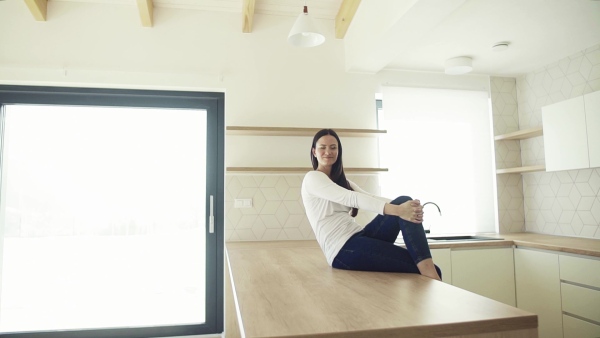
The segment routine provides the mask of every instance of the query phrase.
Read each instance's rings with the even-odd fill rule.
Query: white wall
[[[437,73],[401,71],[383,71],[377,74],[346,73],[344,61],[344,41],[334,39],[334,21],[318,20],[328,40],[317,48],[299,49],[287,44],[286,38],[295,18],[255,14],[253,33],[241,34],[241,14],[208,12],[179,9],[156,8],[154,28],[141,27],[135,6],[59,1],[49,1],[47,22],[38,22],[33,19],[23,1],[0,1],[0,84],[46,85],[208,91],[225,91],[226,124],[234,125],[354,128],[376,128],[374,97],[382,85],[448,88],[488,91],[490,77],[477,75],[455,77]],[[290,194],[271,194],[277,183],[282,192],[297,189],[298,179],[288,176],[270,175],[268,180],[261,176],[227,175],[226,209],[236,221],[226,219],[227,239],[249,240],[272,239],[311,239],[311,233],[306,224],[295,220],[291,223],[299,228],[284,235],[290,217],[273,217],[281,214],[297,216],[300,196],[290,206]],[[308,151],[311,138],[239,136],[226,137],[226,166],[309,166]],[[344,162],[346,166],[378,166],[377,139],[349,139],[344,139]],[[269,208],[234,212],[231,208],[234,198],[264,196],[270,193]],[[377,187],[377,180],[363,178],[370,186]],[[266,221],[276,231],[266,232]]]
[[[286,37],[295,17],[278,17],[256,14],[252,34],[241,34],[241,13],[209,13],[197,11],[155,8],[155,27],[145,28],[140,25],[135,6],[49,1],[47,22],[35,22],[22,0],[0,1],[0,84],[71,86],[206,91],[226,92],[226,124],[235,125],[376,128],[374,97],[381,84],[407,86],[487,90],[490,84],[487,76],[470,76],[452,77],[439,74],[412,72],[382,72],[378,75],[345,73],[343,41],[334,39],[334,21],[321,20],[327,40],[322,46],[310,49],[293,48],[287,44]],[[236,194],[263,194],[275,191],[268,210],[253,210],[254,214],[227,213],[239,218],[236,223],[226,220],[226,239],[298,239],[311,237],[311,230],[297,217],[291,217],[291,225],[298,229],[286,233],[276,213],[298,216],[297,200],[286,200],[286,192],[297,188],[299,177],[278,175],[258,176],[228,175],[226,210],[230,211]],[[307,155],[310,139],[277,138],[278,151],[268,151],[271,141],[256,137],[248,137],[241,140],[227,136],[227,165],[275,164],[268,161],[284,161],[288,165],[309,166]],[[376,149],[348,141],[346,165],[370,166],[376,157]],[[372,177],[362,176],[353,178],[365,186],[375,189],[376,181]],[[273,220],[274,231],[269,232],[258,216]],[[243,216],[259,221],[255,223],[238,223]]]
[[[222,13],[160,8],[155,9],[155,25],[151,28],[141,27],[135,7],[109,4],[60,2],[49,2],[47,22],[35,22],[24,3],[18,1],[0,2],[0,81],[4,83],[27,84],[49,84],[122,87],[226,91],[227,125],[288,125],[303,126],[328,125],[369,128],[375,126],[375,119],[364,115],[372,113],[374,93],[380,82],[414,83],[420,86],[487,87],[485,77],[451,77],[421,73],[405,75],[392,72],[377,76],[366,74],[351,74],[344,71],[343,40],[333,39],[333,21],[321,20],[320,25],[324,28],[327,41],[319,47],[307,49],[294,48],[286,43],[286,36],[295,18],[256,14],[253,32],[248,34],[241,33],[241,13]]]
[[[497,176],[497,194],[499,233],[516,232],[525,232],[524,215],[524,204],[522,178],[522,174],[503,174]],[[516,78],[491,77],[491,88],[492,107],[494,135],[500,135],[519,130],[516,82]],[[517,167],[522,166],[520,140],[504,140],[495,142],[495,160],[497,169]]]
[[[600,168],[550,172],[498,175],[497,187],[498,195],[500,232],[518,232],[525,231],[555,235],[600,238]],[[492,78],[492,97],[494,120],[494,131],[496,135],[542,125],[541,107],[600,90],[600,45],[595,45],[517,78]],[[545,161],[543,137],[539,136],[532,139],[496,142],[496,162],[499,168],[535,165],[543,165]]]
[[[523,174],[523,181],[525,227],[527,231],[547,234],[593,238],[600,238],[600,168],[552,172],[542,172]],[[519,127],[523,129],[541,125],[542,121],[541,107],[600,90],[600,43],[579,52],[542,67],[535,71],[516,78],[518,102]],[[543,136],[521,141],[521,160],[524,166],[545,163]]]

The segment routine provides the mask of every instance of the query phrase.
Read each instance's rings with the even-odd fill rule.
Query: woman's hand
[[[387,204],[384,209],[384,213],[398,216],[403,219],[410,222],[417,223],[423,223],[423,208],[421,205],[420,200],[411,200],[406,202],[399,205]]]

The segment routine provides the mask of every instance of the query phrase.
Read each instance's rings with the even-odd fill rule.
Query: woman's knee
[[[399,205],[404,203],[410,200],[412,200],[412,198],[408,196],[402,196],[398,197],[391,202],[391,204]]]

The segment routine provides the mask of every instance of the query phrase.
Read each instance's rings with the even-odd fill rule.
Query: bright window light
[[[387,135],[382,138],[380,145],[382,166],[389,168],[389,173],[382,175],[381,190],[383,195],[391,198],[401,195],[408,195],[423,202],[434,202],[441,208],[441,217],[435,206],[429,205],[425,207],[424,227],[434,233],[454,233],[497,232],[497,226],[492,135],[490,119],[489,100],[486,92],[398,87],[383,87],[383,110],[379,117],[380,128],[387,130]]]
[[[3,246],[0,282],[0,332],[34,331],[153,326],[203,323],[205,319],[205,244],[206,110],[182,110],[58,106],[7,105],[6,109],[1,200]]]

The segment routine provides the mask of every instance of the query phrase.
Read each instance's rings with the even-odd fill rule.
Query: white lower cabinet
[[[442,281],[449,284],[452,284],[452,270],[451,253],[451,249],[447,248],[442,249],[431,249],[432,258],[435,264],[441,269],[442,273]]]
[[[567,283],[562,283],[561,287],[562,309],[564,313],[575,315],[579,317],[584,318],[597,323],[600,323],[600,291],[593,289]]]
[[[480,247],[478,248],[448,248],[431,250],[434,263],[441,268],[443,281],[458,287],[538,315],[538,332],[540,338],[600,338],[600,258],[522,247]]]
[[[600,325],[598,325],[564,314],[563,318],[564,338],[595,338],[600,337]],[[540,337],[544,337],[544,336],[540,334]]]
[[[564,334],[564,338],[595,338],[600,337],[600,259],[596,258],[587,258],[570,255],[560,254],[559,260]]]
[[[514,252],[516,293],[517,307],[538,315],[538,327],[539,337],[548,338],[556,338],[563,337],[561,302],[561,285],[559,271],[559,254],[520,248],[515,248]]]
[[[475,249],[463,248],[451,249],[451,263],[452,285],[501,302],[512,306],[516,306],[515,292],[515,277],[513,254],[513,247],[504,247],[500,248],[485,248]]]

